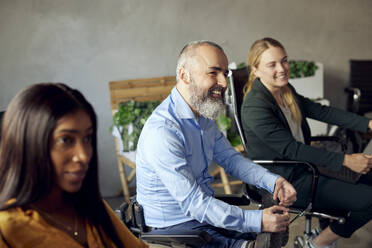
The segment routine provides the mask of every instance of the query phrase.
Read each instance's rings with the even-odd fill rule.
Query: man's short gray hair
[[[204,45],[209,45],[215,47],[221,51],[224,52],[224,51],[221,46],[211,41],[203,40],[199,40],[195,41],[192,41],[185,45],[181,51],[178,59],[176,71],[176,79],[178,83],[179,81],[179,70],[184,67],[188,60],[193,54],[192,51],[197,48]]]

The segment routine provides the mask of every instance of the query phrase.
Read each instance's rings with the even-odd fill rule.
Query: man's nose
[[[228,84],[227,79],[227,78],[224,74],[220,74],[222,75],[219,75],[218,80],[218,84],[223,87],[226,88]]]

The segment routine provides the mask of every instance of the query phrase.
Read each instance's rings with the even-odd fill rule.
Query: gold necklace
[[[54,223],[66,230],[70,233],[72,233],[74,238],[77,239],[79,234],[77,229],[78,229],[77,221],[77,217],[75,214],[74,221],[74,225],[73,230],[71,226],[61,222],[54,218],[50,214],[43,210],[42,210],[34,205],[32,205],[30,206],[39,212],[39,213],[43,215],[49,219],[49,221]]]

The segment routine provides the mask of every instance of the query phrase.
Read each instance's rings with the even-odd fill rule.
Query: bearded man
[[[212,241],[203,247],[259,247],[259,243],[249,242],[256,237],[251,233],[268,232],[280,232],[286,230],[289,223],[289,216],[287,206],[291,205],[296,199],[296,191],[285,179],[272,173],[244,157],[233,148],[225,137],[217,128],[215,120],[225,109],[224,100],[224,94],[227,87],[228,61],[223,49],[218,45],[209,41],[195,41],[186,45],[182,50],[179,57],[177,67],[177,83],[170,94],[154,111],[144,126],[137,147],[136,170],[137,182],[137,201],[143,206],[146,225],[151,227],[172,230],[202,230],[207,232],[212,236]],[[230,205],[214,198],[214,192],[210,184],[214,180],[208,173],[208,168],[213,161],[222,166],[228,174],[245,182],[267,190],[273,194],[274,199],[279,199],[280,205],[262,210],[244,210],[236,206]]]

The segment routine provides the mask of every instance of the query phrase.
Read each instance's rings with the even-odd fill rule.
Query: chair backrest
[[[231,99],[233,111],[235,122],[237,128],[242,141],[243,146],[245,151],[247,151],[246,142],[246,141],[242,127],[240,115],[241,108],[243,101],[244,96],[243,91],[244,84],[247,82],[248,78],[248,74],[249,74],[247,69],[245,66],[245,68],[234,70],[229,74],[229,78],[231,94]]]
[[[367,112],[372,111],[372,60],[350,60],[350,87],[356,88],[360,90],[360,98],[358,104],[358,109],[352,109],[351,106],[353,106],[355,100],[354,97],[349,98],[348,102],[348,106],[349,110],[353,110],[362,115]]]
[[[146,78],[129,80],[113,81],[109,83],[111,104],[111,107],[113,111],[117,110],[119,102],[122,102],[131,100],[138,101],[151,101],[162,100],[167,97],[172,89],[176,83],[176,76],[168,76],[166,77]]]

